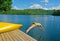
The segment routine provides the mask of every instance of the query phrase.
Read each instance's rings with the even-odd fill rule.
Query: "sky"
[[[60,9],[60,0],[12,0],[12,9],[22,10],[23,9],[42,9],[49,10],[50,9],[51,10],[56,9]]]

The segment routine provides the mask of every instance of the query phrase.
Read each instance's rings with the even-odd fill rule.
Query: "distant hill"
[[[25,11],[28,11],[28,14],[37,15],[48,15],[53,13],[53,11],[52,10],[48,10],[38,9],[25,9]]]
[[[22,10],[13,10],[5,12],[0,12],[0,14],[10,14],[15,15],[13,14],[22,15],[54,15],[55,13],[54,14],[55,11],[54,10],[50,10],[38,9],[26,9]],[[57,13],[56,14],[57,16]],[[59,14],[59,13],[58,12],[58,14]]]

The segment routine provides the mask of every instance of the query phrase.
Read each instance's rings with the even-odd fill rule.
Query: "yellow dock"
[[[21,31],[22,30],[17,29],[17,30],[7,32],[1,33],[0,34],[0,41],[38,41],[34,39],[30,36]]]

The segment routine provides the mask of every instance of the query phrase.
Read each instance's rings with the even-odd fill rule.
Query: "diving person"
[[[38,27],[40,27],[40,29],[43,29],[42,25],[39,23],[36,22],[32,23],[32,24],[26,31],[27,34],[29,31],[37,26]]]

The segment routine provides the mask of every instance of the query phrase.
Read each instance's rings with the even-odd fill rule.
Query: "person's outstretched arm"
[[[37,25],[33,24],[31,24],[33,25],[29,27],[26,31],[26,33],[27,33]]]

